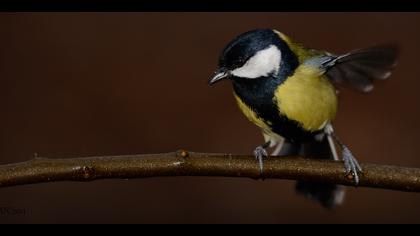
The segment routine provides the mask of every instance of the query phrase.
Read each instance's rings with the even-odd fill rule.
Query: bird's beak
[[[222,69],[220,69],[215,72],[214,76],[211,77],[209,81],[209,84],[210,86],[221,80],[229,77],[230,75],[229,71]]]

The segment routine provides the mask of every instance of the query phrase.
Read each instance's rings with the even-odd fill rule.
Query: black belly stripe
[[[270,127],[273,132],[283,137],[287,140],[293,142],[303,142],[313,140],[314,136],[320,132],[312,132],[306,131],[296,122],[289,119],[285,116],[281,115],[276,102],[273,100],[275,91],[280,83],[276,78],[270,77],[260,77],[262,78],[253,79],[235,78],[233,83],[234,91],[239,98],[256,113],[257,116],[263,119],[266,124]]]

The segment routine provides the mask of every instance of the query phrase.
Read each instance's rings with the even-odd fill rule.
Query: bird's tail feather
[[[300,194],[309,199],[317,201],[323,206],[330,209],[335,207],[343,202],[345,193],[344,191],[344,187],[339,185],[322,183],[303,181],[297,181],[295,188],[296,192]],[[299,155],[304,156],[310,158],[329,159],[333,159],[333,158],[327,138],[325,138],[320,142],[315,140],[308,143],[302,144],[293,144],[289,143],[285,144],[285,148],[282,150],[281,155]]]

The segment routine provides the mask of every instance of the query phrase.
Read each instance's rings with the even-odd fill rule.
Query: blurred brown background
[[[250,153],[262,140],[258,129],[245,119],[234,103],[230,84],[226,82],[210,88],[206,82],[216,67],[218,55],[226,43],[235,36],[250,29],[267,27],[276,28],[308,46],[340,53],[385,42],[399,42],[402,48],[400,61],[390,81],[378,84],[371,95],[363,95],[348,91],[342,91],[339,113],[335,124],[337,131],[361,161],[368,162],[420,167],[418,138],[420,113],[419,98],[420,77],[418,73],[420,48],[420,14],[410,13],[0,13],[0,164],[29,160],[35,152],[47,157],[62,157],[169,152],[182,148],[195,151],[212,152]],[[393,222],[420,223],[420,194],[362,188],[348,188],[345,204],[333,211],[326,211],[318,205],[294,194],[294,181],[276,180],[256,181],[248,179],[193,177],[178,177],[130,180],[103,180],[87,183],[49,183],[0,189],[0,207],[25,208],[26,214],[0,215],[0,223],[101,223],[348,223],[388,223]]]

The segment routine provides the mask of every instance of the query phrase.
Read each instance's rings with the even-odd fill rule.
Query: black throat
[[[264,77],[253,79],[248,79],[235,77],[233,80],[233,88],[236,95],[260,117],[266,120],[271,121],[278,117],[278,110],[274,95],[275,91],[278,87],[283,81],[279,79],[269,76],[271,77]]]

